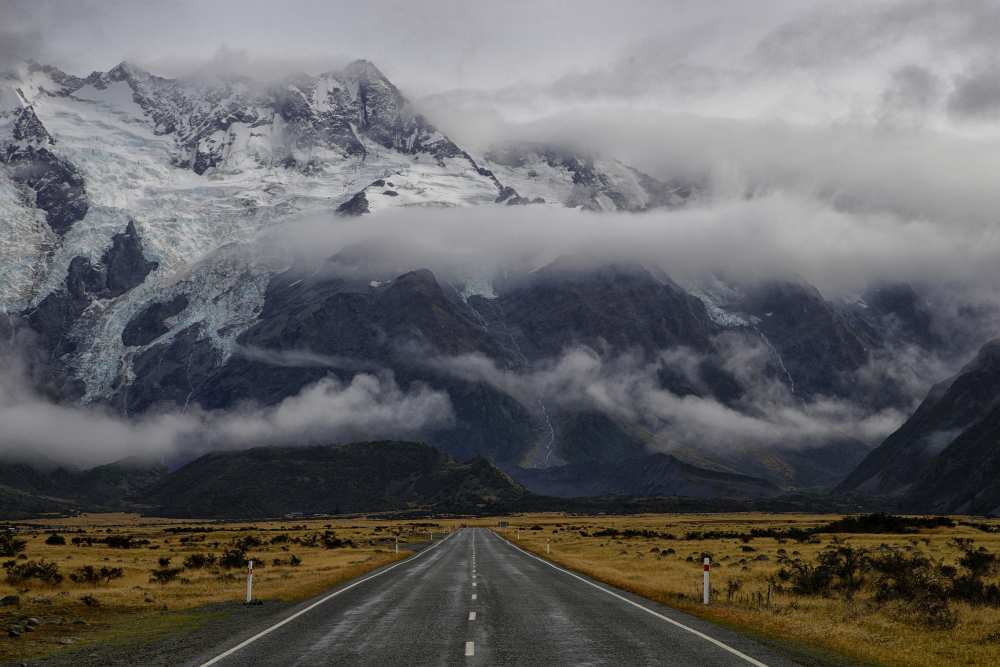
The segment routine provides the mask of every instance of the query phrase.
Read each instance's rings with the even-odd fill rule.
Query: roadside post
[[[551,538],[548,538],[546,542],[546,553],[550,555]]]
[[[703,568],[703,604],[708,605],[710,602],[710,557],[704,557]]]
[[[249,604],[252,602],[253,572],[253,559],[248,560],[247,590],[246,588],[246,603]]]
[[[396,535],[395,538],[395,553],[398,554],[399,552],[399,542],[398,535]]]

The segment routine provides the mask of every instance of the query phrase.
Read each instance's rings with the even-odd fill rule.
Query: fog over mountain
[[[759,489],[831,488],[911,416],[935,384],[953,376],[1000,332],[1000,192],[993,181],[1000,170],[1000,3],[991,1],[677,2],[517,3],[475,8],[462,3],[274,3],[6,2],[0,14],[0,454],[90,465],[136,455],[178,463],[208,450],[400,438],[421,439],[456,457],[482,456],[545,492],[549,469],[589,470],[668,452],[690,466],[760,478]]]

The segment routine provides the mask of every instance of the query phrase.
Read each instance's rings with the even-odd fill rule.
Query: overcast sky
[[[3,21],[9,47],[15,40],[29,54],[77,72],[108,68],[125,58],[152,64],[174,65],[210,58],[222,48],[247,52],[251,57],[301,61],[313,65],[345,58],[369,58],[405,86],[422,93],[458,88],[496,88],[521,81],[544,82],[569,73],[602,67],[650,40],[668,40],[674,57],[703,49],[706,57],[721,46],[729,55],[751,47],[760,34],[816,5],[812,0],[772,0],[768,2],[677,0],[630,0],[611,3],[580,0],[515,0],[489,3],[454,0],[340,2],[323,0],[81,0],[73,2],[50,0],[4,0]]]

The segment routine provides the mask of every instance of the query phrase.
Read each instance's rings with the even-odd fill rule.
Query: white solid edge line
[[[448,540],[454,535],[462,532],[451,533],[443,540],[407,559],[386,568],[374,574],[370,575],[332,593],[315,602],[238,644],[208,661],[201,664],[200,667],[208,667],[230,656],[254,642],[335,597],[357,586],[382,575],[400,566],[410,563]]]
[[[726,644],[680,622],[663,615],[593,582],[518,547],[504,538],[489,531],[496,537],[506,544],[532,558],[552,568],[577,579],[588,585],[629,604],[658,618],[699,637],[758,667],[769,667],[764,663],[759,661]]]

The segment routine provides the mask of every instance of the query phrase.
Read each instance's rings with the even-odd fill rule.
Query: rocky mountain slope
[[[837,490],[894,496],[906,505],[937,512],[994,513],[1000,510],[1000,362],[1000,340],[994,340],[984,346],[976,357],[955,376],[934,386],[914,414],[865,459],[839,486]]]

